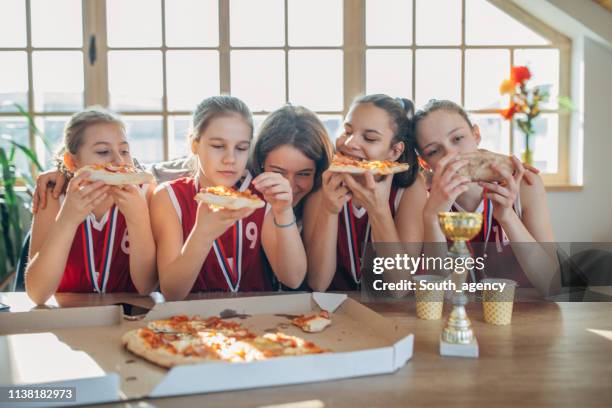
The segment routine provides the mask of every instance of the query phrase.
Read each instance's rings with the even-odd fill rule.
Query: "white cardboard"
[[[342,294],[314,293],[198,300],[158,304],[146,315],[145,320],[163,319],[176,314],[211,316],[227,311],[243,314],[303,313],[316,307],[348,316],[355,316],[380,338],[382,346],[350,351],[292,357],[285,357],[250,363],[208,363],[175,367],[160,375],[159,380],[146,395],[131,395],[123,390],[119,375],[115,373],[100,373],[76,380],[62,378],[61,384],[78,387],[77,404],[99,403],[138,397],[160,397],[313,382],[380,374],[391,373],[402,367],[412,357],[414,337],[377,313]],[[54,314],[37,315],[42,311],[35,311],[4,321],[14,326],[0,332],[21,332],[30,325],[42,325],[31,331],[49,330],[55,328],[88,327],[83,323],[97,314],[101,321],[92,321],[91,326],[112,325],[115,331],[119,328],[116,316],[121,316],[121,306],[82,308],[80,318],[70,321],[72,308],[47,311]],[[11,366],[0,366],[0,385],[31,384],[36,383],[34,374],[17,382]],[[6,345],[2,347],[1,341],[20,336],[55,336],[52,332],[39,334],[20,334],[0,337],[0,356],[4,360],[11,357],[11,351]],[[81,353],[88,357],[86,352],[71,350],[73,358],[84,358]],[[59,350],[62,346],[44,341]],[[42,378],[40,384],[51,384]],[[48,318],[55,323],[44,322]],[[55,338],[63,346],[67,346]]]

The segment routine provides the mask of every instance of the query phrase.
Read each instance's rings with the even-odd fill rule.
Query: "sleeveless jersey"
[[[532,287],[516,258],[512,250],[509,240],[502,227],[493,216],[493,203],[489,200],[482,200],[475,212],[479,212],[483,213],[483,226],[477,236],[471,240],[469,244],[474,257],[485,256],[485,267],[483,271],[478,271],[474,270],[475,276],[469,278],[479,280],[485,278],[502,278],[514,280],[518,282],[519,287]],[[522,216],[520,197],[518,197],[513,207],[520,219]],[[455,212],[466,211],[456,203],[451,206],[451,212]]]
[[[237,222],[217,239],[211,248],[192,287],[191,292],[212,291],[264,291],[271,290],[271,285],[265,273],[261,252],[261,234],[265,213],[265,207],[256,210],[249,216]],[[184,242],[191,232],[195,224],[198,204],[193,198],[198,191],[198,186],[194,178],[181,178],[164,184],[182,226],[183,238]],[[249,173],[238,189],[243,192],[251,185],[252,178]],[[254,187],[251,191],[261,197]]]
[[[334,291],[339,291],[356,290],[360,288],[362,259],[367,244],[371,239],[370,225],[367,212],[363,207],[359,209],[355,208],[351,200],[344,205],[339,215],[338,224],[337,251],[337,265],[335,274],[328,290]],[[389,206],[394,217],[405,189],[392,186],[389,198]]]
[[[68,257],[63,276],[57,291],[62,292],[96,292],[100,293],[113,292],[132,292],[136,291],[131,279],[129,267],[129,242],[126,219],[114,204],[98,223],[93,214],[89,214],[85,220],[77,229]],[[148,184],[140,186],[141,194],[146,194]],[[61,196],[60,200],[62,203],[65,197]]]

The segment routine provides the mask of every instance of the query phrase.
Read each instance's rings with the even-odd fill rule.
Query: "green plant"
[[[0,145],[0,168],[1,172],[0,185],[0,225],[1,229],[0,258],[0,282],[4,280],[16,267],[19,259],[20,249],[25,235],[29,227],[28,195],[20,194],[16,189],[18,182],[23,183],[30,195],[34,185],[32,175],[19,170],[16,165],[17,154],[23,154],[34,167],[39,171],[43,169],[34,150],[13,140],[15,135],[4,134],[0,137],[7,142],[4,147]],[[28,121],[29,127],[45,144],[50,151],[48,142],[44,136],[38,129],[31,117],[19,104],[13,104]]]

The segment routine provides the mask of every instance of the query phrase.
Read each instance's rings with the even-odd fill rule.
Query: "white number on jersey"
[[[257,224],[252,221],[247,224],[246,229],[245,235],[246,237],[250,242],[249,247],[250,249],[254,249],[256,245],[258,237],[258,231]]]

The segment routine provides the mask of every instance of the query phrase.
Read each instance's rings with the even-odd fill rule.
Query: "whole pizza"
[[[284,356],[292,356],[323,353],[328,351],[307,340],[279,332],[260,335],[251,332],[238,323],[215,317],[203,318],[196,316],[190,318],[184,315],[149,322],[146,327],[126,332],[122,338],[123,345],[131,352],[157,365],[170,368],[177,365],[201,363],[208,361],[249,362]]]

